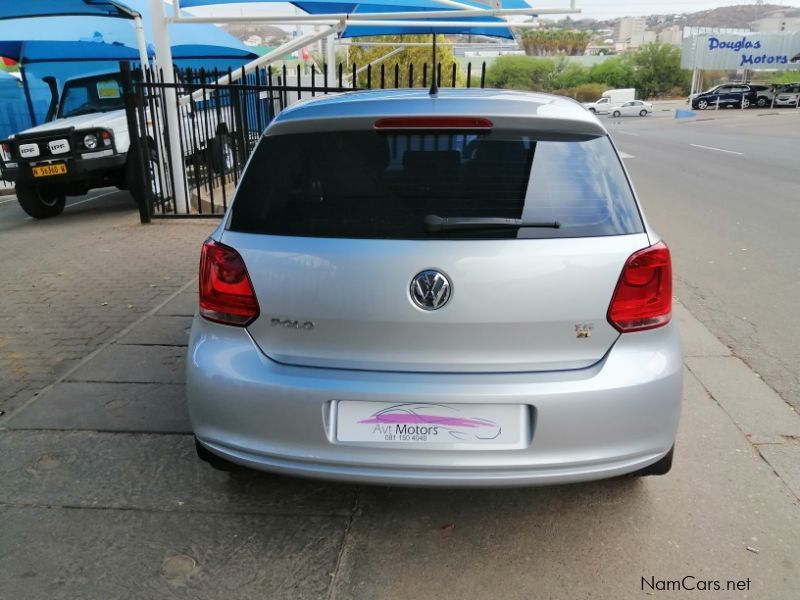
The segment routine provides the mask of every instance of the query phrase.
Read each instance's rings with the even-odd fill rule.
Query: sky
[[[682,0],[665,1],[661,0],[636,0],[635,2],[618,0],[577,0],[577,7],[581,9],[581,16],[590,18],[603,19],[626,16],[644,16],[654,14],[674,14],[706,10],[724,6],[739,5],[752,5],[756,11],[755,0],[744,1]],[[561,7],[570,5],[567,0],[526,0],[534,6],[551,7]],[[793,2],[777,0],[764,0],[770,4],[778,4],[792,6]]]
[[[604,19],[626,16],[643,16],[653,14],[663,14],[693,12],[731,5],[751,5],[756,12],[755,0],[729,0],[725,1],[703,0],[637,0],[633,1],[615,0],[576,0],[577,6],[581,11],[581,15],[574,15],[574,18],[587,17],[587,18]],[[242,14],[242,10],[257,11],[261,14],[285,15],[293,14],[293,10],[285,5],[263,4],[254,8],[253,5],[231,4],[224,6],[219,5],[202,9],[191,9],[195,14],[236,15]],[[526,0],[532,7],[561,8],[569,6],[570,0]],[[787,6],[800,5],[800,0],[764,0],[770,4],[778,4]],[[561,15],[553,15],[557,20]]]

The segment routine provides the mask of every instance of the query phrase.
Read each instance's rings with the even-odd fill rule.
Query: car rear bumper
[[[200,443],[218,456],[246,466],[293,475],[365,483],[440,486],[498,486],[567,483],[610,477],[633,472],[657,461],[673,447],[680,414],[682,382],[682,355],[676,326],[621,336],[603,360],[590,368],[558,372],[495,374],[436,374],[357,371],[286,366],[270,360],[258,348],[245,330],[214,324],[195,317],[187,359],[187,390],[192,426]],[[512,450],[402,447],[337,442],[334,427],[336,402],[345,400],[397,403],[486,404],[522,404],[530,407],[531,435],[522,446]]]

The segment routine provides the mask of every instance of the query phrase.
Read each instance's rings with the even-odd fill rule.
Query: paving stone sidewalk
[[[112,192],[110,197],[67,211],[57,219],[41,221],[26,220],[19,223],[1,223],[0,246],[3,262],[0,276],[0,411],[10,412],[117,333],[185,284],[196,271],[202,241],[215,226],[216,221],[158,222],[148,227],[141,226],[130,198],[124,192]]]

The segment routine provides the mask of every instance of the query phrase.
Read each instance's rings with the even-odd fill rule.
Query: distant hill
[[[680,26],[715,27],[745,29],[749,28],[754,21],[771,16],[777,13],[782,13],[787,17],[800,17],[800,8],[782,5],[753,3],[745,5],[737,5],[690,13],[662,15],[653,15],[645,17],[649,29],[656,31],[675,25]],[[620,19],[601,20],[566,18],[552,24],[562,27],[588,31],[602,29],[613,28]]]

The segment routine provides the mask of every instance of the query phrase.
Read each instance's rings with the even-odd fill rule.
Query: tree
[[[486,71],[486,83],[488,87],[508,89],[543,91],[550,89],[552,76],[555,70],[555,65],[552,60],[521,56],[509,55],[498,57]]]
[[[635,70],[636,87],[644,98],[667,93],[677,87],[686,88],[688,82],[687,73],[680,68],[681,56],[681,51],[678,47],[658,42],[654,42],[645,45],[630,55],[629,59]]]
[[[589,70],[587,77],[588,82],[604,84],[610,88],[628,88],[636,86],[636,73],[632,65],[628,62],[616,58],[612,58],[592,66]]]
[[[570,63],[566,57],[561,57],[561,59],[555,63],[555,69],[549,85],[550,89],[558,89],[573,88],[592,81],[588,78],[589,72],[585,67],[574,63]]]
[[[381,65],[384,65],[386,87],[395,87],[395,65],[399,66],[399,87],[418,87],[423,85],[423,65],[427,65],[425,85],[432,83],[432,35],[393,35],[370,37],[367,41],[388,43],[421,42],[430,45],[406,47],[396,54],[383,61],[378,62],[371,68],[372,76],[372,87],[380,87]],[[351,46],[344,73],[352,73],[352,65],[360,68],[390,53],[394,48],[387,46]],[[441,86],[450,86],[452,71],[456,62],[453,47],[443,44],[447,41],[443,35],[437,35],[437,62],[441,65],[442,73]],[[367,71],[358,74],[358,87],[366,87],[367,79]],[[467,78],[456,66],[457,84],[463,84]],[[412,81],[409,86],[409,65],[413,65]]]
[[[527,55],[532,56],[548,56],[562,53],[570,56],[583,55],[590,40],[589,34],[585,32],[558,30],[529,30],[522,35],[521,44]]]

